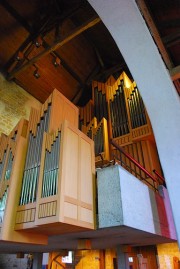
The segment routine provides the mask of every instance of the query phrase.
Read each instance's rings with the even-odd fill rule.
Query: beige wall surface
[[[21,118],[29,119],[29,116],[31,107],[38,108],[40,108],[41,104],[39,101],[25,91],[20,87],[13,82],[9,82],[4,78],[2,74],[0,74],[0,134],[4,133],[8,135],[16,125]]]

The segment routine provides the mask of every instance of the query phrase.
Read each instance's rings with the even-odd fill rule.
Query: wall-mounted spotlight
[[[38,72],[38,68],[36,67],[35,71],[33,73],[34,76],[37,80],[40,76],[40,73]]]
[[[42,47],[43,42],[42,38],[40,36],[36,39],[35,44],[35,45],[38,49],[41,45]]]
[[[60,58],[58,57],[56,57],[53,61],[53,63],[55,67],[60,66],[61,62]]]
[[[18,62],[22,60],[24,58],[24,54],[20,51],[19,51],[15,59],[17,60],[15,61],[19,61]]]

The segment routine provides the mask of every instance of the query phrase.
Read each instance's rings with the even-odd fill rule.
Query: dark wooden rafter
[[[124,62],[118,63],[117,63],[114,65],[110,67],[103,70],[100,71],[102,72],[99,72],[95,78],[96,80],[100,80],[100,81],[104,80],[104,78],[106,79],[113,74],[117,72],[124,71],[126,69],[127,69],[125,61]]]
[[[71,102],[74,102],[72,103],[77,104],[80,98],[82,93],[86,86],[89,86],[97,73],[99,72],[100,67],[99,65],[95,65],[95,66],[88,75],[85,80],[84,84],[80,87],[79,86],[74,96],[71,100]]]
[[[56,57],[58,57],[60,59],[61,63],[61,64],[68,72],[77,82],[78,80],[78,82],[81,86],[83,83],[79,76],[75,73],[73,69],[69,66],[59,53],[55,52],[57,51],[53,51],[49,54],[53,55],[51,56],[55,58]],[[44,49],[49,48],[49,44],[44,40],[43,41],[43,47],[46,48]]]
[[[25,50],[28,45],[32,40],[32,35],[29,35],[26,39],[19,47],[7,62],[4,67],[4,70],[7,70],[7,74],[8,72],[8,71],[14,62],[16,58],[16,57],[18,54],[18,52],[21,52]]]
[[[26,39],[20,46],[18,49],[9,60],[4,67],[5,70],[9,70],[15,61],[16,57],[18,54],[18,52],[21,52],[29,50],[29,48],[40,34],[41,30],[45,27],[43,22],[44,20],[45,22],[44,17],[40,29],[33,30],[37,27],[31,27],[23,17],[5,0],[2,0],[0,4],[6,9],[9,13],[21,26],[25,28],[29,35]],[[79,76],[78,76],[66,62],[56,51],[51,52],[51,53],[53,57],[59,57],[61,60],[61,64],[75,80],[79,82],[80,85],[84,84],[83,83]],[[78,8],[77,7],[67,13],[67,11],[63,16],[63,18],[67,18],[72,16],[73,15],[77,12]],[[58,36],[57,29],[61,28],[60,27],[59,22],[57,22],[54,27],[55,27],[56,31],[55,39],[57,40]],[[24,58],[18,63],[14,66],[14,68],[18,68],[21,66],[26,58]],[[46,49],[50,47],[48,43],[44,40],[42,46]],[[8,71],[5,75],[7,76]]]
[[[101,56],[101,54],[94,42],[89,37],[86,33],[85,31],[83,34],[84,35],[86,39],[89,43],[93,49],[96,57],[97,61],[101,67],[102,68],[104,68],[105,65],[103,60]]]
[[[166,47],[170,47],[176,44],[180,44],[180,31],[178,31],[173,33],[169,35],[168,35],[161,39],[163,40],[163,41],[166,45]]]
[[[25,19],[20,15],[19,14],[6,0],[1,0],[0,3],[8,12],[12,17],[14,17],[15,20],[22,26],[30,33],[32,33],[32,29]]]
[[[158,23],[159,28],[163,30],[163,29],[170,28],[176,28],[180,26],[180,22],[179,19],[168,19],[168,21],[162,21]]]
[[[21,66],[12,70],[7,77],[8,80],[12,79],[13,77],[30,66],[35,63],[40,59],[46,55],[54,51],[68,42],[82,33],[88,29],[92,27],[101,21],[99,17],[95,16],[97,17],[94,17],[89,20],[81,25],[77,27],[67,35],[63,38],[60,39],[56,41],[50,46],[45,49],[37,55]]]
[[[61,59],[61,65],[62,65],[64,69],[66,69],[71,76],[77,81],[80,83],[78,84],[83,84],[82,80],[80,78],[74,71],[66,62],[61,56],[60,54],[55,51],[53,52],[51,52],[51,54],[53,57],[57,57]],[[32,39],[32,35],[30,35],[23,43],[10,59],[6,64],[4,67],[5,70],[9,70],[9,69],[15,61],[16,56],[17,56],[19,51],[24,51],[30,43]],[[44,48],[48,48],[49,46],[49,45],[44,39],[42,44]],[[7,74],[6,72],[6,76],[8,76]],[[22,64],[22,62],[19,63]],[[35,39],[35,36],[34,37]],[[18,68],[18,65],[17,66]]]
[[[169,54],[168,54],[166,49],[162,41],[159,33],[155,24],[147,7],[144,0],[136,0],[137,4],[139,7],[141,12],[144,17],[147,24],[156,43],[158,47],[163,59],[165,63],[169,70],[170,69],[174,66],[173,65],[172,60],[170,58]]]

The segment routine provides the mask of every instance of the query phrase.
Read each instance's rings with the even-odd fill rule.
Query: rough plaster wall
[[[16,258],[16,254],[0,254],[0,269],[23,269],[27,268],[27,259],[25,254],[24,258]]]
[[[98,200],[99,226],[99,228],[111,227],[116,226],[124,225],[147,232],[161,234],[161,230],[155,230],[153,211],[156,204],[155,197],[150,198],[149,189],[147,186],[135,178],[134,176],[118,165],[108,167],[97,171]],[[159,218],[157,218],[157,222],[159,222]],[[152,208],[153,204],[155,206]]]
[[[0,73],[0,135],[2,132],[8,135],[16,125],[18,122],[22,117],[28,120],[29,118],[30,111],[31,107],[38,108],[40,107],[40,102],[33,97],[22,89],[22,88],[18,86],[13,82],[8,82]]]
[[[97,171],[97,176],[98,202],[99,224],[99,228],[118,226],[123,225],[123,213],[122,209],[121,190],[120,185],[119,172],[117,166],[113,166],[105,169],[101,169]]]
[[[180,252],[177,243],[171,243],[169,244],[165,244],[157,245],[157,249],[159,262],[160,266],[159,269],[169,269],[174,268],[173,265],[173,257],[177,257],[180,261]]]

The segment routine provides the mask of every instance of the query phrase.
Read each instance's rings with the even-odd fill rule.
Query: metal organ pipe
[[[59,167],[60,149],[61,134],[62,133],[58,132],[58,135],[55,140],[51,146],[51,151],[49,151],[46,149],[45,155],[44,172],[43,177],[42,192],[41,197],[46,197],[54,195],[58,194],[57,193],[57,179]]]
[[[144,125],[148,123],[147,122],[146,117],[144,104],[142,99],[136,86],[130,95],[130,98],[128,100],[130,114],[132,127],[133,129]]]
[[[107,104],[106,97],[105,93],[101,93],[103,92],[97,88],[99,87],[95,87],[94,90],[94,114],[97,119],[98,124],[102,119],[103,118],[108,119],[108,115]]]
[[[142,122],[142,125],[147,124],[147,121],[145,112],[145,108],[141,95],[140,95],[138,90],[136,86],[134,89],[134,90],[138,100],[140,113]]]
[[[5,180],[9,180],[11,175],[12,166],[13,164],[13,159],[14,159],[11,149],[9,152],[8,161],[5,174]]]
[[[0,163],[0,180],[2,180],[2,175],[3,171],[6,158],[7,150],[5,150],[3,156],[2,161]]]
[[[98,127],[94,136],[95,148],[95,156],[97,156],[104,151],[104,143],[103,128],[103,124],[99,124],[101,125]]]
[[[130,132],[129,131],[129,130],[127,113],[125,101],[124,92],[122,86],[122,81],[121,83],[118,87],[114,96],[113,100],[110,100],[110,112],[111,116],[112,128],[113,137],[116,137],[124,135]]]
[[[48,127],[50,114],[50,110],[51,106],[49,104],[47,111],[45,111],[43,117],[41,117],[40,121],[37,125],[36,134],[35,136],[31,131],[29,135],[29,140],[25,166],[22,185],[20,203],[20,205],[22,205],[35,202],[36,200],[37,185],[39,176],[40,165],[42,148],[43,134],[48,131]]]

